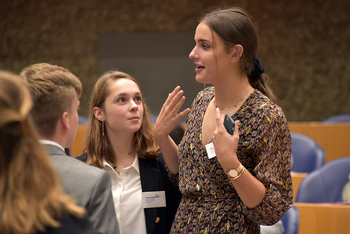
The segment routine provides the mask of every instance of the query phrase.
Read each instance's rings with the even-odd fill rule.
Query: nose
[[[197,55],[195,51],[196,47],[197,46],[195,46],[190,53],[189,56],[190,59],[195,60],[197,57]]]
[[[135,102],[135,101],[132,100],[131,102],[130,109],[132,111],[137,111],[138,110],[138,106]]]

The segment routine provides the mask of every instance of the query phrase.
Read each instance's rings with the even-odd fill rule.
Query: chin
[[[208,80],[207,76],[197,74],[195,77],[195,80],[199,83],[206,84],[210,84],[210,82]]]
[[[135,125],[135,128],[134,128],[131,130],[135,133],[140,130],[141,126],[136,127]]]
[[[195,78],[196,82],[200,83],[204,83],[203,82],[201,77],[197,75]]]
[[[202,78],[196,76],[196,81],[199,83],[206,85],[210,85],[212,83]]]

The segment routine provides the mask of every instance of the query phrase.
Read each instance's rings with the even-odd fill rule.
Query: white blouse
[[[119,175],[108,162],[104,160],[104,169],[107,171],[111,178],[112,184],[112,191],[115,208],[116,213],[120,231],[120,234],[130,234],[134,233],[141,234],[147,234],[146,227],[145,217],[142,199],[142,192],[140,176],[139,169],[139,162],[136,156],[132,165],[128,167],[121,170]]]

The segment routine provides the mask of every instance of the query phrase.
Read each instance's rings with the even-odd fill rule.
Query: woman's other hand
[[[156,138],[158,142],[167,137],[174,128],[178,121],[189,113],[190,109],[188,108],[179,113],[178,113],[183,104],[185,100],[185,96],[183,96],[183,90],[180,90],[180,86],[177,86],[173,91],[168,97],[163,105],[159,115],[154,126],[154,133]]]
[[[239,121],[235,121],[235,126],[233,135],[230,135],[227,131],[223,123],[225,118],[224,115],[221,115],[220,110],[216,107],[216,123],[217,125],[213,135],[213,140],[212,140],[214,147],[216,156],[219,162],[222,166],[225,171],[227,171],[231,168],[237,168],[240,162],[239,161],[236,154],[238,146],[239,138]]]

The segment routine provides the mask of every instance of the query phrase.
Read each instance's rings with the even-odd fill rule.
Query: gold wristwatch
[[[229,169],[228,172],[225,172],[228,176],[230,180],[235,180],[239,178],[243,173],[245,169],[245,167],[241,164],[235,169]]]

